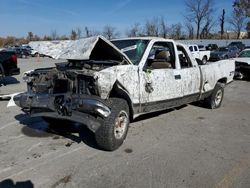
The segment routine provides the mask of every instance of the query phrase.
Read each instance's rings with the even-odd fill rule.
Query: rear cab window
[[[185,68],[189,68],[193,67],[192,61],[191,60],[189,56],[188,55],[188,54],[183,46],[179,45],[177,45],[178,56],[181,68],[181,69]]]

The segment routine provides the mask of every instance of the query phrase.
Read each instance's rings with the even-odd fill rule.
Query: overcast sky
[[[92,1],[86,0],[0,0],[0,21],[1,25],[0,30],[0,36],[16,36],[18,37],[27,36],[27,32],[31,31],[35,34],[42,36],[46,34],[50,35],[52,31],[56,30],[59,35],[69,35],[72,28],[83,28],[87,26],[91,29],[99,30],[101,31],[104,25],[111,25],[115,27],[120,31],[122,35],[135,23],[143,24],[147,20],[153,19],[155,17],[164,16],[168,24],[168,25],[179,22],[184,24],[184,19],[183,15],[185,12],[184,0],[90,0]],[[215,11],[214,15],[217,19],[219,14],[221,14],[223,8],[225,8],[228,17],[232,10],[232,0],[214,0],[215,4],[214,5]]]

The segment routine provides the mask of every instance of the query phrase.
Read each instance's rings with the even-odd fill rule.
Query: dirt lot
[[[192,105],[188,105],[177,109],[156,113],[141,117],[131,124],[127,139],[119,150],[112,152],[105,152],[98,149],[95,144],[93,134],[85,128],[78,125],[63,128],[69,133],[62,134],[48,131],[46,123],[39,118],[31,119],[27,116],[17,107],[6,108],[8,101],[0,101],[0,178],[1,186],[14,184],[19,185],[39,187],[155,187],[232,187],[250,187],[250,86],[250,82],[236,81],[226,88],[222,108],[215,110],[211,110]],[[22,72],[37,67],[53,66],[55,61],[47,58],[41,59],[18,60]],[[6,78],[9,84],[0,88],[1,94],[25,91],[26,87],[19,76],[10,78]]]

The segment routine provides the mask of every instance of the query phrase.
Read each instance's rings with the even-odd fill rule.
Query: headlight
[[[32,70],[28,70],[30,71],[27,71],[23,73],[23,77],[22,78],[24,82],[30,82],[31,76],[30,78],[30,74],[34,71]]]

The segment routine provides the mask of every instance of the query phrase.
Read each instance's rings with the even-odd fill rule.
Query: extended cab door
[[[182,88],[183,96],[185,103],[192,101],[192,100],[197,98],[199,95],[201,84],[201,76],[199,67],[195,61],[194,58],[191,57],[190,54],[186,48],[182,45],[177,45],[178,55],[180,65],[180,69]]]
[[[172,41],[168,42],[155,42],[152,46],[142,70],[139,74],[140,84],[140,93],[141,113],[145,112],[156,111],[161,109],[165,109],[176,105],[176,101],[183,96],[182,90],[181,77],[179,70],[176,69],[176,50]]]

